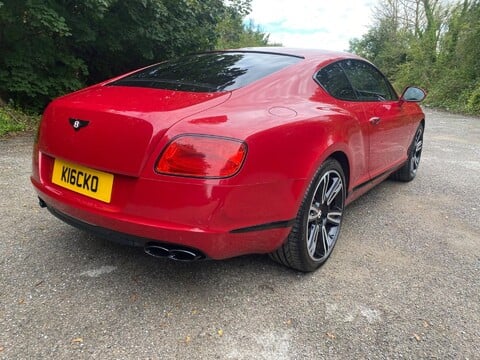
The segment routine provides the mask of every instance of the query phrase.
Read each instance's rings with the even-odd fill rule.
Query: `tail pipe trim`
[[[161,244],[147,243],[144,248],[145,253],[154,257],[161,258],[167,258],[172,260],[188,262],[200,260],[205,259],[205,255],[198,251],[198,250],[173,246],[163,245],[165,244],[159,245]]]

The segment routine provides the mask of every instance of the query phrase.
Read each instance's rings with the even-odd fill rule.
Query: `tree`
[[[257,26],[251,21],[244,25],[244,19],[251,11],[251,0],[232,0],[226,3],[230,5],[225,10],[223,17],[217,26],[217,31],[218,37],[216,45],[216,49],[222,49],[237,48],[257,46],[268,46],[269,35],[264,32],[259,26]]]
[[[233,0],[226,3],[220,0],[1,0],[0,8],[0,98],[12,100],[15,104],[35,110],[39,110],[55,97],[139,67],[183,54],[223,47],[266,45],[269,37],[251,23],[244,26],[243,19],[251,10],[251,0]]]
[[[102,80],[151,63],[169,58],[203,50],[213,49],[217,40],[216,25],[221,20],[224,10],[224,6],[222,0],[139,0],[133,1],[117,0],[110,5],[106,14],[95,25],[92,30],[97,37],[81,46],[79,53],[86,61],[90,74],[87,79],[87,83],[94,83]]]
[[[65,18],[59,11],[59,6],[51,1],[4,0],[0,10],[0,72],[0,97],[11,98],[17,102],[28,107],[37,107],[47,99],[61,93],[79,88],[83,83],[82,79],[87,73],[86,63],[71,53],[68,48],[69,44],[67,40],[72,38],[72,32]]]
[[[368,59],[378,66],[388,77],[394,77],[398,70],[398,66],[405,63],[408,55],[409,45],[412,37],[411,34],[398,26],[394,18],[386,18],[384,19],[378,19],[375,27],[370,28],[366,34],[360,39],[354,39],[350,40],[350,51]]]
[[[373,61],[393,79],[398,90],[410,83],[425,87],[429,92],[428,102],[433,105],[473,113],[480,113],[480,49],[477,44],[480,43],[480,0],[463,0],[449,5],[438,0],[383,0],[374,12],[375,22],[365,35],[350,42],[350,50]]]
[[[455,6],[452,11],[447,26],[447,30],[441,40],[438,61],[438,72],[437,81],[439,85],[434,88],[431,94],[432,102],[436,105],[443,105],[455,109],[465,108],[470,113],[480,113],[480,50],[478,46],[480,39],[480,1],[463,1]]]

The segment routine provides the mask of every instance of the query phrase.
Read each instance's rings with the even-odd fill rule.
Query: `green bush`
[[[6,106],[0,106],[0,136],[3,136],[11,132],[30,130],[36,129],[40,117],[37,115],[29,115],[19,110],[16,110],[10,106],[4,105]]]
[[[268,36],[251,24],[245,27],[242,21],[251,9],[251,0],[231,0],[227,2],[220,0],[94,0],[76,1],[54,0],[0,0],[0,98],[11,101],[25,109],[40,112],[51,99],[90,84],[96,83],[137,68],[183,54],[213,49],[219,45],[227,47],[239,45],[244,46],[266,45]]]
[[[415,85],[425,88],[428,94],[425,104],[457,112],[480,114],[480,35],[480,0],[458,0],[449,4],[431,0],[416,1],[416,6],[397,8],[398,2],[382,0],[374,15],[376,20],[366,35],[359,39],[355,39],[350,42],[350,50],[365,56],[379,66],[394,82],[397,89],[401,89],[407,85]],[[408,19],[418,18],[419,22],[414,25]],[[392,14],[397,14],[396,18],[392,19]],[[404,3],[414,3],[409,0]]]
[[[480,114],[480,82],[475,89],[470,95],[468,99],[467,105],[466,107],[469,112],[473,114]]]

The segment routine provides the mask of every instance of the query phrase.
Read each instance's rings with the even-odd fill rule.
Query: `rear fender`
[[[352,159],[356,159],[349,144],[354,143],[356,148],[363,148],[363,137],[353,130],[354,124],[349,128],[344,129],[335,124],[344,123],[349,120],[345,118],[339,121],[321,120],[316,119],[303,121],[298,123],[289,124],[254,135],[246,140],[249,147],[249,157],[245,164],[245,172],[250,174],[255,173],[260,175],[255,181],[261,181],[261,177],[265,178],[266,176],[279,181],[297,180],[295,188],[290,189],[294,199],[297,212],[308,186],[324,161],[335,154],[343,154],[347,160],[345,174],[352,174],[358,178],[358,169],[352,168]],[[349,179],[346,184],[350,187]],[[250,173],[249,169],[255,170]]]

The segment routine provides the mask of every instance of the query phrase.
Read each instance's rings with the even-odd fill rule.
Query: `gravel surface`
[[[186,264],[155,259],[136,249],[113,244],[66,225],[38,206],[29,179],[32,135],[22,135],[0,139],[0,359],[140,359],[480,359],[480,119],[427,110],[424,154],[417,178],[409,184],[386,181],[347,207],[340,239],[329,261],[314,274],[302,274],[273,263],[267,256],[253,255],[222,261],[210,261]]]

